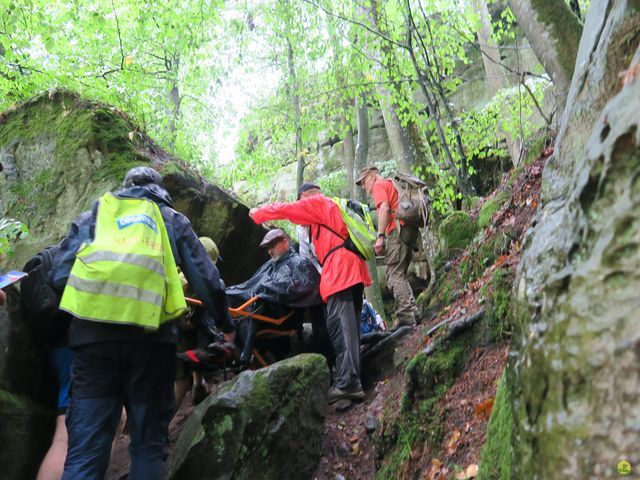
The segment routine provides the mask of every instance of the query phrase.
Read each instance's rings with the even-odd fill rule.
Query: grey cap
[[[136,186],[141,186],[149,184],[156,184],[160,186],[163,186],[162,176],[157,171],[150,167],[139,166],[131,169],[126,174],[123,184],[125,188]]]
[[[259,247],[266,247],[273,242],[280,239],[289,238],[284,231],[278,228],[277,229],[273,229],[267,232],[263,239],[259,245]]]

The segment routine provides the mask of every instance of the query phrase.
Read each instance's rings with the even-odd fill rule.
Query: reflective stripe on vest
[[[165,225],[159,209],[155,203],[145,199],[119,198],[106,193],[99,201],[96,219],[95,238],[91,243],[82,245],[78,252],[59,306],[77,317],[100,322],[135,325],[154,330],[166,321],[179,316],[187,309]]]
[[[146,290],[133,286],[101,281],[97,281],[82,279],[71,275],[68,280],[67,284],[79,291],[107,295],[113,297],[128,298],[151,304],[161,308],[163,304],[163,297],[151,291]]]
[[[150,258],[140,255],[128,253],[118,253],[107,251],[96,251],[82,258],[85,264],[101,261],[111,261],[123,263],[128,263],[137,265],[162,275],[164,274],[164,266],[159,262]]]

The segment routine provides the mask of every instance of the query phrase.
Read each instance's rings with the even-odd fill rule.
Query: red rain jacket
[[[320,282],[320,294],[324,302],[332,295],[360,283],[369,286],[371,282],[365,261],[359,256],[345,248],[339,248],[329,254],[330,250],[343,244],[348,235],[348,230],[343,220],[338,206],[330,199],[321,194],[309,197],[290,203],[276,203],[259,208],[254,214],[253,219],[257,224],[272,220],[288,220],[297,224],[311,226],[311,241],[320,262],[323,266]],[[339,237],[326,227],[340,234],[342,238]]]

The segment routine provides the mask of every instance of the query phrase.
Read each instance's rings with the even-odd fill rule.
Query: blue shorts
[[[69,405],[70,401],[71,376],[71,372],[73,357],[73,351],[67,347],[53,347],[49,353],[49,358],[50,364],[55,371],[59,386],[58,393],[58,403],[57,405],[59,413],[64,413]]]

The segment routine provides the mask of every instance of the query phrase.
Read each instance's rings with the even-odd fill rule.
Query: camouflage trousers
[[[412,253],[420,231],[416,228],[404,226],[401,233],[395,228],[387,237],[385,249],[385,258],[387,286],[392,292],[395,302],[395,312],[398,324],[409,325],[413,325],[418,315],[416,304],[413,293],[407,278],[407,273],[412,257]]]

